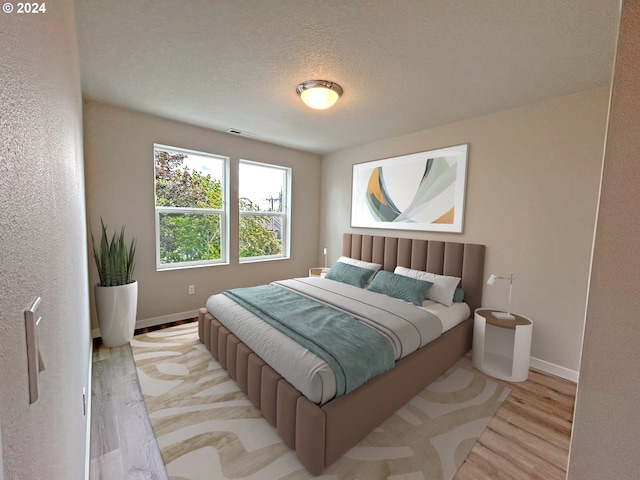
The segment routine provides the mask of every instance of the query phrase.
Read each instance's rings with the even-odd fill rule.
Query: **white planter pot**
[[[94,287],[95,300],[99,326],[103,345],[110,347],[114,347],[123,345],[129,342],[134,334],[137,309],[138,286],[137,281],[126,285],[105,287],[98,285]]]

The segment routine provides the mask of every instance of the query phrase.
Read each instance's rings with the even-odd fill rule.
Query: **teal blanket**
[[[261,285],[263,286],[233,289],[223,293],[324,360],[333,369],[336,379],[337,395],[343,395],[357,388],[368,380],[392,368],[394,364],[394,353],[391,343],[383,334],[345,314],[300,295],[275,285]]]

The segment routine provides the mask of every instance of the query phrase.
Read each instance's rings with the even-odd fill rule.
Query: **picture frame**
[[[351,227],[394,229],[462,233],[464,214],[469,143],[453,146],[362,163],[353,165],[351,213]]]

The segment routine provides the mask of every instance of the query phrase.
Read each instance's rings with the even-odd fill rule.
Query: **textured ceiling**
[[[611,79],[620,4],[611,0],[155,0],[75,0],[83,95],[93,99],[221,131],[232,128],[253,133],[256,139],[316,153],[326,153],[609,84]],[[327,79],[341,84],[345,94],[332,109],[317,112],[304,106],[295,93],[296,84],[309,79]]]

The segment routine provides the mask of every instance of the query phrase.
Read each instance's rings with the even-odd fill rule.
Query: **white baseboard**
[[[579,378],[579,372],[574,371],[549,362],[538,359],[534,357],[530,357],[530,367],[555,376],[577,383]],[[466,355],[470,358],[472,358],[472,351],[469,351]]]
[[[573,382],[577,384],[579,377],[579,372],[533,357],[530,357],[530,367],[565,379]]]
[[[189,319],[197,317],[199,313],[199,310],[190,310],[192,311],[181,312],[163,316],[137,320],[135,327],[137,329],[160,325],[177,321]],[[95,338],[100,337],[100,329],[98,328],[92,330],[92,337]]]

